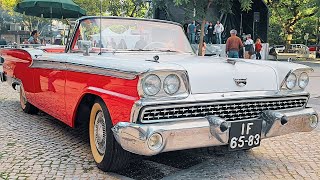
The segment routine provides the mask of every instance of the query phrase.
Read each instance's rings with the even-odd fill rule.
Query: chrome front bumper
[[[121,122],[115,125],[112,130],[117,141],[127,151],[137,154],[150,156],[158,154],[163,152],[213,146],[219,146],[228,144],[229,136],[229,130],[232,122],[224,120],[215,116],[210,116],[203,118],[191,118],[188,120],[150,124],[140,124]],[[262,128],[261,137],[266,138],[283,135],[296,132],[309,132],[316,128],[318,123],[317,121],[315,126],[311,126],[310,120],[312,116],[316,116],[318,121],[318,114],[312,108],[305,108],[305,109],[285,111],[266,111],[261,114],[260,118],[262,121]],[[160,134],[162,136],[163,142],[161,146],[155,150],[150,149],[148,143],[151,136],[156,133]]]

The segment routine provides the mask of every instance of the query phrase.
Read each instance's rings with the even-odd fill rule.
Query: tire
[[[90,145],[93,156],[98,168],[106,172],[106,171],[113,172],[121,169],[125,167],[129,162],[131,158],[131,153],[123,149],[114,138],[113,133],[111,129],[113,127],[109,113],[107,108],[104,102],[99,98],[97,98],[94,103],[92,107],[90,115],[89,128]]]
[[[20,104],[23,111],[28,114],[37,114],[39,111],[39,109],[34,106],[30,103],[28,101],[25,95],[25,92],[22,84],[20,87]]]

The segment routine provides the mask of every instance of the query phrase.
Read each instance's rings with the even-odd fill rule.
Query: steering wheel
[[[148,44],[143,48],[143,50],[147,49],[151,46],[158,45],[160,45],[160,47],[165,47],[163,48],[167,47],[167,44],[163,42],[152,42]]]

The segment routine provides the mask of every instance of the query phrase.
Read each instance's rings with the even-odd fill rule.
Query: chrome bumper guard
[[[112,130],[117,141],[127,151],[137,154],[150,156],[158,154],[163,152],[213,146],[219,146],[228,144],[229,134],[229,130],[232,122],[224,120],[215,116],[208,116],[204,118],[191,118],[188,120],[151,124],[140,124],[121,122],[115,125]],[[309,132],[316,128],[318,124],[318,115],[313,108],[304,108],[306,109],[283,111],[266,111],[261,114],[260,118],[262,121],[262,128],[261,137],[266,138],[283,135],[296,132]]]

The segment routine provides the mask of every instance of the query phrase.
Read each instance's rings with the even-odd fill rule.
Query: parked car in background
[[[315,54],[316,58],[320,58],[320,44],[316,45],[311,45],[307,46],[309,47],[310,54],[311,53]]]
[[[291,44],[290,46],[290,50],[293,52],[301,54],[307,54],[309,53],[309,49],[306,45],[302,44]]]
[[[283,45],[273,45],[269,47],[269,51],[272,49],[274,49],[276,53],[281,53],[285,50],[285,46]]]
[[[6,81],[20,93],[20,103],[22,110],[26,113],[34,114],[41,110],[72,127],[85,126],[89,129],[90,146],[96,164],[102,171],[115,171],[125,167],[134,154],[150,156],[165,152],[194,148],[227,145],[230,151],[249,149],[260,146],[264,139],[296,132],[311,132],[318,126],[318,114],[314,109],[307,106],[310,94],[305,90],[309,82],[310,67],[293,63],[257,60],[231,59],[224,57],[199,57],[193,51],[180,25],[173,22],[159,20],[116,17],[93,17],[84,17],[78,20],[71,41],[65,49],[58,47],[49,49],[45,47],[20,49],[1,49],[0,54],[4,58],[3,71],[0,75],[2,81]],[[287,143],[299,143],[298,137]],[[93,45],[99,41],[99,46]]]

